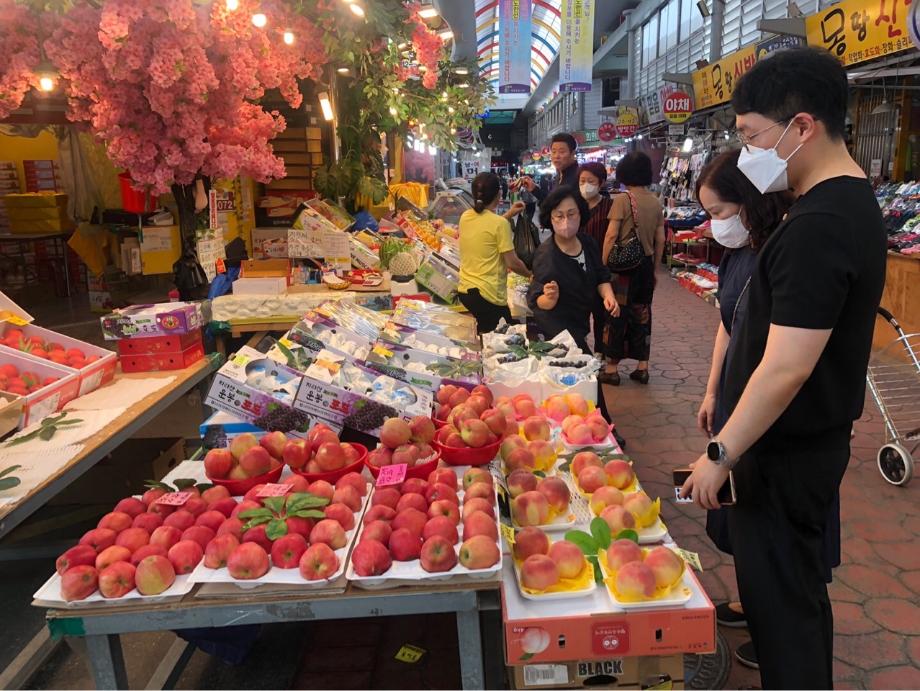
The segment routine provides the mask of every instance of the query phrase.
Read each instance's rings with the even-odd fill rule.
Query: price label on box
[[[515,542],[515,532],[512,526],[504,523],[500,523],[499,525],[502,534],[509,546],[513,546]]]
[[[425,653],[425,649],[409,644],[404,644],[399,650],[395,656],[395,659],[404,662],[412,664],[418,662]]]
[[[408,464],[394,464],[396,465],[383,466],[376,482],[376,487],[383,487],[402,483],[406,476]]]
[[[181,492],[174,492],[165,494],[158,498],[155,502],[157,504],[169,506],[182,506],[192,497],[194,493],[189,491],[183,491]]]
[[[266,497],[273,497],[284,496],[292,490],[292,486],[287,484],[265,483],[257,493],[257,497],[263,498]]]

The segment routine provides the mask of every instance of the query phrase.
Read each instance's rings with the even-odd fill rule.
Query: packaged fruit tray
[[[498,526],[496,518],[499,514],[497,494],[494,490],[495,477],[492,481],[491,506],[493,514],[496,555],[497,559],[495,563],[488,567],[480,569],[469,569],[457,561],[453,567],[445,571],[429,572],[422,567],[420,557],[407,561],[398,561],[392,558],[393,544],[386,545],[383,551],[388,552],[391,563],[387,569],[378,575],[368,576],[361,576],[356,572],[354,562],[359,553],[364,535],[370,522],[367,520],[377,508],[372,495],[371,506],[365,514],[356,546],[352,552],[347,569],[347,578],[357,587],[365,589],[382,589],[423,582],[435,582],[448,580],[462,576],[478,579],[491,578],[501,570],[503,557]],[[434,473],[452,473],[457,480],[456,486],[462,488],[465,471],[488,473],[486,469],[454,467],[438,468]],[[458,538],[452,547],[456,556],[464,541],[464,521],[460,520],[456,527]],[[457,513],[462,512],[463,505],[470,490],[460,489],[455,493],[460,505]],[[375,495],[391,488],[374,488]],[[425,482],[408,480],[401,485],[405,487],[408,482]],[[435,487],[429,483],[429,489]],[[475,497],[486,501],[484,497]]]
[[[26,356],[4,346],[0,346],[0,390],[22,396],[23,404],[19,425],[21,429],[59,410],[67,403],[77,397],[79,393],[80,382],[78,374],[73,370],[50,362]]]
[[[581,520],[589,519],[583,502],[572,490],[568,482],[560,475],[539,477],[525,470],[516,470],[507,478],[509,494],[517,495],[510,499],[512,524],[516,528],[537,527],[545,531],[561,531],[571,529]],[[555,505],[549,502],[555,499]],[[565,507],[560,508],[564,501]]]
[[[193,574],[177,575],[172,585],[166,590],[158,595],[145,596],[138,592],[136,588],[119,598],[106,598],[97,590],[83,600],[66,601],[63,596],[61,588],[62,579],[61,575],[54,573],[33,595],[33,606],[70,609],[85,607],[98,607],[101,603],[106,606],[119,605],[135,605],[142,601],[160,603],[178,600],[191,591],[195,583],[192,579]]]
[[[653,589],[653,595],[644,599],[635,599],[623,596],[617,589],[617,580],[619,573],[611,569],[607,557],[607,551],[601,550],[598,554],[598,559],[608,593],[615,604],[625,610],[630,610],[656,608],[672,608],[686,604],[693,595],[693,580],[683,559],[669,546],[662,546],[654,549],[671,551],[680,562],[682,571],[679,579],[670,587],[655,587],[654,575],[647,573],[635,575],[637,579],[652,579],[647,585]],[[646,548],[641,548],[643,562],[653,550]],[[630,567],[627,563],[623,568]]]
[[[80,383],[78,395],[82,396],[97,389],[114,378],[117,366],[117,355],[113,352],[99,347],[35,325],[14,326],[5,321],[0,323],[0,340],[5,346],[37,360],[49,361],[62,366],[78,374]]]
[[[555,584],[544,590],[540,591],[525,587],[522,582],[522,562],[512,556],[512,562],[516,580],[521,596],[526,599],[536,601],[544,601],[565,600],[583,597],[594,593],[597,588],[595,577],[594,568],[591,563],[585,560],[582,572],[576,578],[562,578]],[[551,544],[562,540],[561,538],[555,539],[549,537]]]
[[[631,527],[637,532],[639,544],[654,544],[663,541],[668,535],[668,530],[666,525],[660,517],[660,498],[652,502],[645,492],[641,490],[626,494],[623,506],[631,511],[637,524]],[[601,517],[604,508],[597,502],[592,500],[589,505],[592,517]],[[646,525],[639,525],[640,521]],[[637,513],[641,518],[637,518]]]

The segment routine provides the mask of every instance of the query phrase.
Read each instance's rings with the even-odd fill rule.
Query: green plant
[[[325,516],[324,512],[318,509],[329,504],[329,499],[308,493],[295,493],[284,497],[268,497],[263,499],[264,508],[254,509],[241,512],[240,517],[246,520],[243,529],[247,530],[258,525],[266,525],[266,535],[271,540],[275,540],[287,534],[288,530],[285,519],[290,517],[315,518],[321,519]]]
[[[565,533],[565,540],[573,543],[579,547],[594,569],[596,583],[603,583],[603,577],[598,560],[598,553],[608,548],[614,539],[629,539],[638,544],[638,534],[633,530],[623,530],[613,538],[609,525],[601,517],[595,517],[590,524],[590,533],[574,530]]]
[[[67,412],[62,412],[60,415],[47,417],[42,420],[39,427],[31,432],[6,443],[6,446],[11,447],[25,443],[35,438],[38,438],[43,441],[50,441],[54,436],[58,430],[76,424],[82,423],[83,419],[75,418],[65,419]]]
[[[9,474],[22,467],[19,465],[12,465],[0,471],[0,491],[6,490],[18,486],[21,482],[20,478]]]

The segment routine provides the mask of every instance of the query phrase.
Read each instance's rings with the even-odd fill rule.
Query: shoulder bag
[[[630,204],[630,212],[633,225],[631,234],[624,239],[617,239],[610,252],[607,264],[611,272],[622,272],[629,271],[638,267],[645,255],[644,249],[637,235],[638,223],[638,212],[636,200],[631,192],[626,191]]]

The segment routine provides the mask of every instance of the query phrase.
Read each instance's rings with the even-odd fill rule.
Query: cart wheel
[[[877,461],[880,472],[886,481],[897,486],[905,486],[913,475],[914,462],[910,452],[899,443],[889,443],[880,448],[877,457]]]

